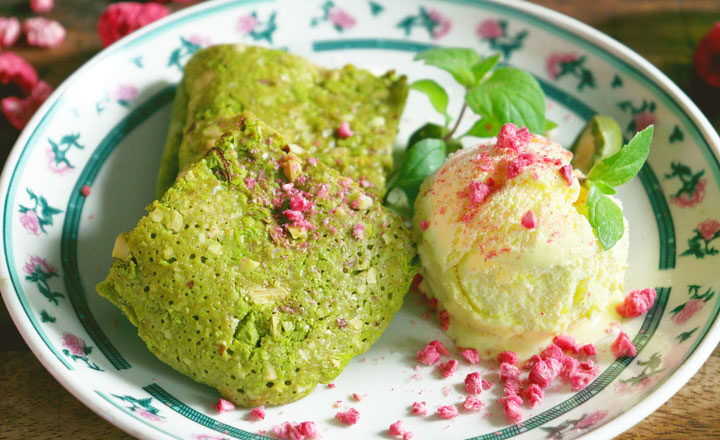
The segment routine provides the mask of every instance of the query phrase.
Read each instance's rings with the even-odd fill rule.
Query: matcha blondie
[[[215,122],[220,132],[203,158],[189,167],[163,196],[148,207],[148,213],[131,232],[121,234],[115,242],[112,267],[106,280],[97,285],[97,291],[123,310],[153,354],[180,372],[218,389],[225,398],[241,406],[287,403],[309,394],[318,383],[332,382],[352,357],[365,351],[378,339],[402,303],[416,268],[415,249],[403,219],[384,208],[376,196],[293,144],[247,112],[233,118]]]
[[[378,195],[384,195],[385,177],[392,167],[392,150],[408,91],[406,78],[391,71],[379,77],[349,64],[338,70],[322,68],[301,57],[278,50],[242,45],[217,45],[198,51],[187,63],[183,79],[178,87],[168,136],[157,184],[158,197],[171,185],[178,173],[203,157],[223,130],[216,123],[217,119],[231,117],[246,109],[280,132],[288,141],[298,145],[330,167],[362,184],[367,190]],[[350,132],[338,130],[344,122]]]

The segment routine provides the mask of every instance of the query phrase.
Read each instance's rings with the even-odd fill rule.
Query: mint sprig
[[[588,221],[593,228],[600,243],[605,250],[611,249],[624,234],[624,224],[622,210],[608,195],[616,193],[614,188],[631,180],[641,169],[648,157],[654,129],[651,125],[634,136],[627,144],[616,153],[595,164],[588,174],[587,178],[583,184],[588,191],[586,203]]]

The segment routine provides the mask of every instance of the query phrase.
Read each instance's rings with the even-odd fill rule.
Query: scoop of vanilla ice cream
[[[496,352],[507,350],[530,354],[554,336],[585,320],[589,320],[608,309],[609,304],[620,300],[628,250],[627,221],[625,235],[611,250],[603,250],[583,213],[586,193],[569,163],[573,155],[557,144],[508,124],[501,130],[497,142],[458,151],[423,184],[415,204],[414,226],[417,234],[424,289],[428,295],[436,297],[440,310],[446,310],[450,318],[446,331],[458,346]]]

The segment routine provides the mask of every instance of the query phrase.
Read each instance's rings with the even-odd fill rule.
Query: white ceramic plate
[[[42,107],[20,137],[4,169],[1,182],[3,243],[0,271],[3,298],[19,330],[35,354],[62,385],[98,414],[130,433],[142,438],[249,439],[283,421],[315,420],[323,438],[389,438],[387,427],[398,419],[419,439],[458,438],[611,438],[643,418],[674,394],[702,364],[719,340],[720,274],[720,173],[717,134],[686,96],[650,64],[608,37],[560,14],[521,2],[385,0],[341,1],[241,0],[207,2],[174,15],[132,35],[102,52],[65,82]],[[531,71],[541,82],[549,99],[549,116],[561,124],[552,137],[567,146],[590,115],[599,112],[614,116],[629,133],[650,122],[656,123],[656,135],[648,166],[620,191],[631,227],[631,254],[626,289],[655,286],[659,294],[655,307],[645,316],[622,324],[639,349],[636,357],[614,360],[607,350],[608,339],[599,334],[601,375],[583,391],[572,394],[565,384],[552,387],[542,405],[526,412],[523,424],[508,426],[495,400],[502,391],[497,386],[481,395],[487,406],[479,413],[465,414],[449,421],[433,416],[423,418],[410,415],[409,404],[426,400],[430,409],[462,401],[462,379],[471,368],[463,363],[453,379],[440,379],[431,367],[415,368],[414,353],[431,339],[445,340],[435,321],[421,319],[424,309],[413,294],[379,342],[363,356],[354,359],[331,388],[319,386],[311,396],[296,403],[269,409],[265,422],[248,421],[246,409],[220,414],[210,408],[218,393],[183,377],[155,359],[120,312],[94,293],[94,285],[107,274],[114,236],[133,227],[150,201],[167,126],[174,84],[180,79],[182,65],[199,46],[222,42],[241,42],[281,47],[332,67],[350,62],[379,72],[392,67],[413,79],[432,77],[452,88],[452,114],[459,110],[460,93],[445,74],[412,61],[415,52],[434,45],[474,47],[482,53],[503,52],[505,62]],[[398,142],[402,144],[413,129],[434,115],[425,98],[411,93]],[[360,410],[359,424],[346,428],[333,421],[334,413],[351,406]],[[359,403],[350,398],[352,392],[368,395]],[[92,188],[89,198],[80,194],[84,184]]]

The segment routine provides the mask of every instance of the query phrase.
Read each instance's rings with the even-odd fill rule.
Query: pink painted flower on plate
[[[193,44],[203,47],[207,47],[213,44],[211,38],[207,36],[203,35],[195,34],[193,34],[187,37],[187,41]]]
[[[194,440],[225,440],[227,437],[208,434],[193,434],[192,436]]]
[[[656,117],[654,113],[643,111],[644,112],[637,113],[634,117],[635,124],[636,126],[636,130],[640,131],[648,127],[648,126],[656,123]]]
[[[716,220],[708,219],[698,224],[697,229],[700,234],[705,241],[710,241],[714,239],[718,231],[720,231],[720,223]]]
[[[164,418],[151,412],[141,408],[136,408],[135,412],[139,415],[147,420],[155,422],[165,422]]]
[[[40,267],[43,272],[48,273],[58,273],[58,270],[47,262],[46,260],[36,255],[30,255],[23,268],[24,272],[29,275],[33,274],[38,266]],[[32,212],[31,210],[27,212]]]
[[[252,32],[256,27],[258,23],[257,18],[253,14],[249,14],[240,17],[237,22],[236,26],[236,30],[241,33],[246,35]]]
[[[341,29],[349,29],[355,26],[356,22],[355,18],[342,9],[337,7],[330,10],[328,17],[329,20],[332,24]]]
[[[703,308],[705,303],[702,299],[694,299],[687,302],[683,308],[671,318],[676,324],[683,324],[691,318]]]
[[[449,33],[451,28],[451,23],[450,19],[441,14],[438,10],[431,9],[427,11],[427,13],[431,20],[437,24],[433,31],[433,39],[437,39],[441,38]]]
[[[114,92],[114,99],[118,101],[124,102],[128,102],[133,100],[137,97],[138,93],[138,88],[134,86],[127,84],[119,84]]]
[[[556,79],[562,71],[562,65],[566,63],[575,62],[578,58],[577,54],[570,53],[553,53],[547,58],[546,63],[546,70],[548,74],[552,79]]]
[[[574,426],[578,429],[582,429],[587,428],[596,424],[601,421],[607,416],[608,412],[607,410],[599,410],[601,411],[596,411],[589,414],[584,417]]]
[[[20,220],[21,224],[25,230],[34,235],[39,236],[41,235],[41,231],[39,221],[36,213],[32,209],[20,214]]]
[[[495,39],[504,36],[504,30],[499,21],[494,19],[488,19],[479,23],[476,28],[476,35],[483,39]]]
[[[67,163],[63,162],[57,163],[56,160],[56,155],[52,148],[48,147],[45,153],[47,160],[48,168],[53,174],[62,175],[72,171],[72,168]]]
[[[78,356],[85,356],[84,345],[85,347],[85,341],[71,333],[65,332],[63,335],[62,345],[71,353]]]
[[[676,197],[670,198],[670,202],[682,207],[693,207],[701,203],[704,198],[705,192],[705,188],[707,183],[706,179],[700,179],[697,183],[693,192],[692,196],[688,195],[687,193],[683,193]]]

